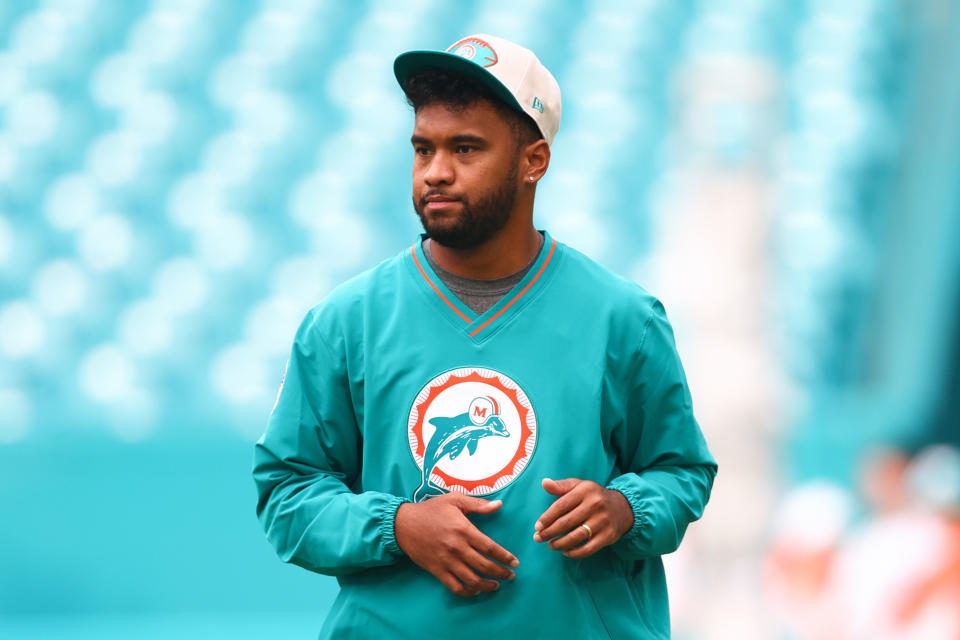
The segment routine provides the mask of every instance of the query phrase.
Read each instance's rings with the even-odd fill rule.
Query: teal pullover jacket
[[[342,587],[320,632],[320,638],[474,639],[507,638],[669,638],[670,630],[668,600],[661,556],[677,549],[688,525],[703,514],[717,469],[693,413],[692,400],[663,304],[639,285],[618,276],[545,232],[545,241],[534,264],[516,287],[485,313],[477,315],[446,288],[422,253],[422,235],[408,249],[340,285],[306,314],[296,334],[274,410],[254,449],[253,476],[258,494],[256,513],[281,560],[336,578]],[[504,501],[499,511],[468,516],[477,527],[520,559],[514,580],[501,582],[501,589],[469,598],[457,596],[403,553],[394,537],[394,518],[400,503],[427,499],[450,490]],[[634,512],[633,526],[621,539],[587,558],[573,559],[532,540],[535,520],[556,500],[540,486],[543,477],[586,479],[623,493]]]

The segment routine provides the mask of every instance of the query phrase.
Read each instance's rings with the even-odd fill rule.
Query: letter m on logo
[[[474,409],[474,415],[480,418],[486,419],[487,408],[483,407],[475,406]]]

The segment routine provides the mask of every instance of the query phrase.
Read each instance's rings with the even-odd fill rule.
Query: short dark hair
[[[471,77],[431,66],[407,78],[402,87],[409,105],[413,107],[415,113],[428,104],[439,103],[454,111],[459,111],[479,100],[485,100],[491,103],[507,121],[513,131],[518,148],[530,144],[543,137],[539,128],[531,117],[506,103],[483,84]]]

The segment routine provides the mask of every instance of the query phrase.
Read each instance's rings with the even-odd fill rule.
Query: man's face
[[[493,105],[481,100],[467,106],[459,111],[453,111],[441,104],[429,104],[422,107],[416,115],[412,140],[414,151],[413,176],[413,204],[425,231],[437,243],[454,249],[466,249],[482,244],[504,227],[509,220],[519,185],[517,173],[519,156],[512,129]]]

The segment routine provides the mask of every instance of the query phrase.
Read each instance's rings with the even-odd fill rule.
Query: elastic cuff
[[[395,555],[402,555],[403,551],[396,542],[395,533],[395,521],[396,513],[400,505],[411,500],[397,496],[390,496],[383,508],[379,528],[382,541],[386,550]]]
[[[630,505],[634,517],[632,527],[622,536],[621,540],[628,541],[637,539],[645,523],[645,518],[643,515],[641,507],[642,499],[638,491],[633,488],[628,481],[615,478],[606,488],[620,492],[627,500]]]

